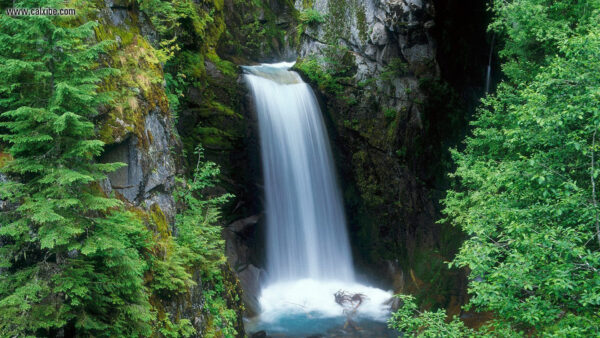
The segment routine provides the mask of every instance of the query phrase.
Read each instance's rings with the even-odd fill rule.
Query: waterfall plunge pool
[[[263,331],[270,337],[382,337],[397,337],[394,331],[388,329],[386,322],[389,317],[390,308],[391,292],[355,283],[351,283],[332,280],[324,281],[309,278],[271,284],[264,287],[259,300],[262,310],[261,315],[246,321],[247,332],[253,333]],[[336,302],[334,294],[339,291],[345,291],[351,294],[362,294],[364,299],[353,315],[348,316],[343,307]],[[348,318],[352,324],[348,325]]]

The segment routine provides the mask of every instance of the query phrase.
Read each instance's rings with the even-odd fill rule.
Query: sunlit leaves
[[[494,311],[498,322],[514,332],[523,329],[545,335],[597,335],[600,331],[599,307],[597,293],[600,280],[600,244],[596,239],[598,208],[593,202],[598,196],[594,195],[592,181],[597,184],[598,173],[600,110],[600,73],[599,2],[520,0],[511,2],[497,1],[494,5],[496,20],[491,26],[506,35],[501,55],[505,57],[504,71],[509,78],[499,86],[496,94],[485,99],[474,124],[473,134],[466,141],[466,150],[452,153],[459,167],[452,176],[460,180],[460,188],[449,192],[444,202],[449,220],[470,235],[452,265],[470,268],[472,280],[469,287],[472,297],[469,303],[477,309]]]

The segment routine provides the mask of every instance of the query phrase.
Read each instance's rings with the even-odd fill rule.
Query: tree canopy
[[[476,334],[542,335],[553,336],[597,336],[600,332],[600,234],[598,200],[600,97],[600,1],[499,0],[493,2],[494,20],[489,27],[502,37],[503,46],[500,52],[505,78],[498,86],[496,93],[485,98],[472,125],[472,135],[465,140],[465,150],[452,152],[457,168],[451,176],[457,183],[444,200],[446,221],[461,228],[468,236],[451,266],[468,268],[470,301],[467,307],[477,311],[490,311],[495,318],[489,324],[495,331],[482,330]],[[441,323],[427,312],[423,316],[410,311],[401,318],[419,318],[419,324],[408,332],[420,336],[424,327]],[[457,326],[452,329],[456,336],[471,336],[474,332]],[[399,326],[397,317],[392,323]]]

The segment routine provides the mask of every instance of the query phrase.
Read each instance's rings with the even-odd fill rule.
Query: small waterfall
[[[272,283],[298,280],[305,278],[316,280],[336,280],[350,282],[355,280],[342,200],[336,179],[328,137],[316,98],[311,88],[303,82],[298,74],[288,70],[294,63],[278,63],[244,67],[246,80],[252,92],[258,116],[266,201],[267,242],[267,270]]]
[[[485,94],[488,94],[490,90],[491,80],[491,66],[493,51],[494,44],[495,38],[495,34],[494,34],[491,41],[490,45],[490,49],[488,63],[486,75],[485,90]]]

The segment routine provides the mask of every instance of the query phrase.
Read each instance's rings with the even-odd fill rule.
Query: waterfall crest
[[[338,280],[350,282],[355,280],[342,200],[335,174],[328,137],[318,103],[312,90],[295,72],[288,70],[294,63],[278,63],[244,67],[246,81],[252,92],[258,116],[266,203],[267,243],[267,269],[271,283],[309,278],[317,280]]]

